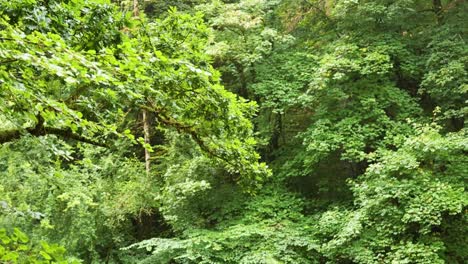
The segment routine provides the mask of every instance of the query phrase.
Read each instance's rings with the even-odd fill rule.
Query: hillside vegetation
[[[36,263],[285,264],[337,263],[342,264],[407,264],[468,263],[468,196],[465,190],[468,178],[468,133],[465,120],[468,114],[468,2],[463,0],[144,0],[0,0],[0,263]]]

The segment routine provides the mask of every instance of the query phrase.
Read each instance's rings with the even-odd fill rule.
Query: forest
[[[147,263],[164,264],[413,264],[468,263],[468,132],[465,120],[468,114],[468,0],[50,0],[0,0],[0,263],[11,264]]]

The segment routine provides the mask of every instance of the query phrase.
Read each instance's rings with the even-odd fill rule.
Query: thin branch
[[[21,41],[29,44],[33,44],[39,46],[43,46],[43,44],[30,41],[23,39],[19,39],[3,37],[0,37],[0,40],[3,41],[13,41],[17,42]]]
[[[19,60],[17,59],[7,59],[9,60],[1,61],[0,60],[0,64],[4,64],[11,63]]]

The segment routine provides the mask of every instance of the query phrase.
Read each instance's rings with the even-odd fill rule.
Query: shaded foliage
[[[467,65],[467,1],[272,0],[122,1],[0,1],[0,211],[0,257],[17,263],[70,263],[79,258],[88,263],[465,263],[467,256],[466,184],[468,143],[466,131]]]

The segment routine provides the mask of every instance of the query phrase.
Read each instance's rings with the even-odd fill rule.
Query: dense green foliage
[[[27,235],[17,228],[14,228],[12,234],[7,233],[6,229],[2,228],[0,231],[0,256],[3,263],[19,263],[50,264],[62,263],[64,264],[73,263],[81,263],[77,260],[71,258],[67,259],[64,257],[65,249],[59,245],[53,244],[51,245],[44,241],[41,241],[40,246],[29,243],[30,241]]]
[[[44,0],[0,0],[0,260],[7,263],[266,263],[465,263],[468,259],[468,196],[465,191],[468,174],[468,140],[465,119],[468,113],[468,3],[457,0],[368,0],[176,0],[172,1]]]

